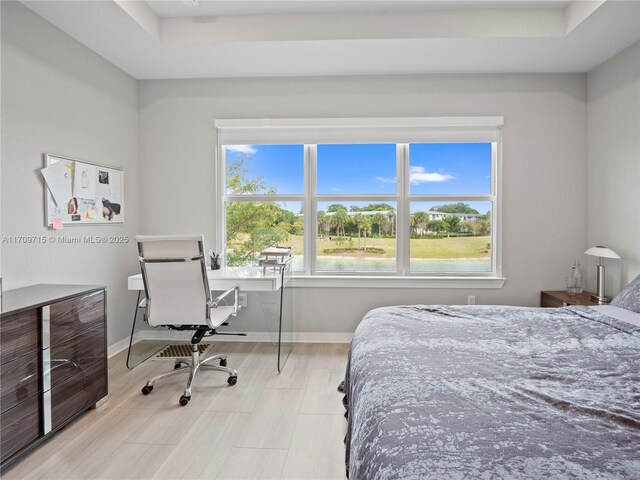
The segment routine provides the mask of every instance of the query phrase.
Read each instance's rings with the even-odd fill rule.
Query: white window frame
[[[430,288],[501,288],[506,280],[502,275],[502,251],[501,192],[502,148],[501,128],[504,122],[503,117],[405,117],[401,118],[308,119],[248,119],[216,120],[214,124],[216,135],[215,199],[218,205],[215,210],[216,238],[214,243],[217,251],[223,251],[226,237],[225,204],[230,201],[301,201],[303,206],[304,226],[304,272],[294,272],[294,286],[303,287]],[[417,201],[488,201],[492,203],[492,271],[487,273],[461,274],[450,273],[443,275],[409,271],[410,235],[406,222],[409,216],[410,203]],[[397,214],[396,222],[396,271],[371,274],[316,271],[317,206],[319,201],[340,202],[368,201],[375,202],[395,202]],[[480,142],[492,144],[491,174],[491,193],[484,195],[470,195],[410,194],[409,177],[409,143]],[[316,190],[317,145],[326,143],[396,143],[396,194],[319,195]],[[304,144],[304,194],[248,195],[226,195],[226,161],[224,144]]]

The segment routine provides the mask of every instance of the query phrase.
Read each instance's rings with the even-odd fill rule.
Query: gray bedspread
[[[399,479],[640,479],[640,329],[583,307],[550,308],[438,306],[417,306],[384,307],[369,312],[356,330],[350,348],[345,387],[345,405],[348,411],[347,469],[350,480]]]

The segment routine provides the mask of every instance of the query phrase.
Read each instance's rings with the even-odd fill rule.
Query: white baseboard
[[[107,349],[107,357],[110,358],[121,352],[129,347],[129,337],[122,339],[111,345]]]
[[[293,332],[293,343],[349,343],[353,334],[346,332]],[[165,330],[151,330],[145,331],[137,332],[134,338],[134,343],[144,340],[189,341],[192,335],[192,332],[180,332]],[[217,335],[213,338],[218,341],[262,342],[274,342],[278,338],[268,332],[246,332],[247,336]],[[110,358],[129,347],[129,339],[128,337],[109,346],[107,351],[109,359]]]

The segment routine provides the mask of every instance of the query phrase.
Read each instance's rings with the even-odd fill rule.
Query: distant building
[[[484,216],[483,214],[477,213],[449,213],[434,211],[426,211],[424,212],[427,216],[427,222],[438,220],[444,220],[448,217],[458,217],[460,221],[458,229],[458,233],[469,233],[470,231],[466,223],[475,221]],[[372,217],[378,214],[382,215],[389,219],[390,217],[390,212],[386,210],[384,211],[345,211],[348,217],[352,218],[359,214]],[[413,226],[412,231],[419,235],[422,235],[432,233],[428,228],[421,228],[417,226]],[[328,218],[332,216],[337,212],[324,212]],[[395,216],[395,210],[391,215]]]
[[[444,220],[445,217],[454,216],[460,218],[460,222],[469,221],[474,221],[481,217],[481,214],[464,213],[447,213],[432,211],[424,212],[429,215],[429,221],[436,220]]]
[[[423,213],[428,214],[428,221],[439,220],[443,220],[447,217],[452,216],[459,217],[461,222],[470,221],[474,221],[483,216],[482,214],[464,213],[448,213],[433,211],[428,211]],[[353,217],[358,214],[369,216],[373,216],[377,214],[381,214],[388,217],[388,211],[358,211],[354,212],[350,211],[346,212],[349,217]],[[336,212],[326,212],[326,216],[331,216]]]
[[[349,217],[353,217],[358,214],[360,214],[368,216],[373,216],[377,214],[381,214],[385,216],[388,216],[389,211],[359,211],[351,212],[353,211],[350,211],[346,212]],[[327,217],[328,216],[332,216],[335,212],[326,212]]]

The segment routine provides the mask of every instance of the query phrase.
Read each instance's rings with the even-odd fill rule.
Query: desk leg
[[[131,333],[129,346],[126,363],[127,368],[130,369],[134,368],[137,365],[130,365],[130,360],[131,356],[132,346],[135,330],[138,313],[140,302],[141,300],[142,290],[139,290],[135,307],[133,322]]]
[[[292,341],[292,300],[290,288],[291,265],[288,261],[281,269],[282,281],[280,292],[279,319],[278,320],[278,351],[277,364],[278,372],[281,372],[291,352],[293,346]]]
[[[282,270],[283,283],[280,289],[280,297],[279,320],[278,342],[277,365],[278,373],[281,373],[283,367],[285,362],[281,362],[282,344],[282,326],[283,312],[284,290],[285,289],[284,282],[284,267]]]

